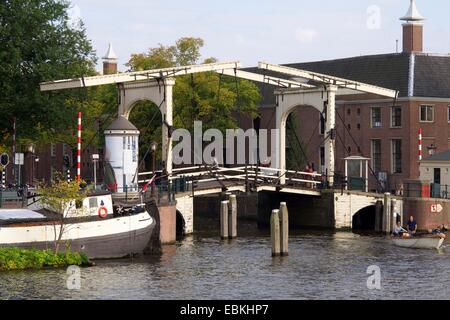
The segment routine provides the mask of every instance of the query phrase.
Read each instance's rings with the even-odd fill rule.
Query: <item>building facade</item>
[[[423,146],[425,156],[428,151],[438,152],[450,149],[450,55],[423,53],[423,18],[419,13],[413,0],[407,14],[401,18],[403,22],[403,52],[399,53],[352,57],[343,59],[291,64],[285,66],[339,77],[399,91],[399,99],[391,100],[369,95],[341,96],[337,98],[336,135],[336,174],[343,177],[345,157],[358,155],[370,158],[370,168],[371,172],[369,185],[371,190],[384,190],[394,192],[401,192],[405,180],[419,178],[419,129],[423,129]],[[324,140],[327,134],[324,130],[323,115],[311,106],[298,106],[295,111],[297,124],[296,135],[301,145],[302,156],[312,163],[317,171],[323,173],[324,157]],[[275,129],[276,99],[273,93],[275,88],[268,85],[259,85],[264,98],[260,107],[261,128]],[[261,73],[261,70],[252,67],[249,71]],[[285,75],[273,73],[269,75],[286,78]],[[290,144],[299,143],[295,141],[288,142],[288,149]],[[248,121],[242,122],[252,127]],[[289,168],[295,170],[301,168]]]

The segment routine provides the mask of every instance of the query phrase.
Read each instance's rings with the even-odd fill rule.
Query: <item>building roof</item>
[[[109,45],[108,50],[103,58],[105,60],[117,60],[118,58],[113,48],[111,43],[109,43]]]
[[[138,131],[138,129],[129,121],[123,116],[119,116],[116,120],[114,120],[111,124],[106,130],[118,130],[123,131],[127,130],[132,131]]]
[[[450,161],[450,150],[448,150],[443,152],[435,154],[423,160],[424,162],[431,161]]]
[[[287,64],[286,66],[348,79],[399,91],[399,97],[413,97],[450,98],[450,55],[438,55],[419,53],[396,53],[392,54],[386,54],[362,56],[331,60],[320,61],[301,63]],[[262,90],[263,100],[262,105],[272,105],[276,102],[273,94],[274,86],[260,84],[258,85]],[[266,74],[283,78],[289,78],[285,75],[271,72],[266,72]],[[247,71],[263,74],[265,72],[257,68],[248,68]]]
[[[425,19],[419,12],[416,5],[415,0],[411,0],[410,6],[408,11],[404,17],[400,18],[400,20],[411,22],[417,22],[425,20]]]

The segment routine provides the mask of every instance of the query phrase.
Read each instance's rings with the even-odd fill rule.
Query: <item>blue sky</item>
[[[124,66],[132,53],[145,52],[148,48],[163,44],[172,44],[180,37],[191,36],[204,38],[205,44],[202,53],[204,57],[215,57],[222,61],[241,61],[244,66],[253,66],[259,61],[263,60],[275,63],[285,63],[329,59],[360,55],[395,52],[396,48],[396,38],[400,40],[401,51],[401,23],[398,18],[405,14],[409,6],[409,0],[277,0],[229,0],[225,1],[205,0],[72,0],[73,5],[72,14],[85,22],[88,34],[99,57],[103,56],[110,40],[119,58],[121,72],[126,70]],[[450,53],[450,22],[448,18],[450,4],[449,0],[417,0],[417,5],[421,14],[427,18],[425,22],[425,51],[433,53]]]

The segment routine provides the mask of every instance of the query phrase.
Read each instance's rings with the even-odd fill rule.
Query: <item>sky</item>
[[[287,63],[322,60],[372,54],[396,52],[396,40],[399,39],[399,48],[401,52],[402,30],[400,17],[406,15],[411,0],[227,0],[72,0],[71,16],[74,20],[81,18],[85,24],[88,35],[100,59],[106,53],[109,41],[113,44],[114,49],[119,58],[119,71],[126,71],[125,64],[133,53],[142,53],[159,44],[170,45],[182,37],[200,37],[206,42],[202,52],[203,58],[214,57],[222,61],[240,61],[244,67],[255,66],[259,60],[275,63]],[[416,0],[417,6],[421,14],[426,17],[424,36],[425,51],[432,53],[450,53],[450,22],[447,17],[450,10],[450,0]]]

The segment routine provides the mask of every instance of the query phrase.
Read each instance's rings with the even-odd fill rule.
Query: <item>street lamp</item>
[[[27,153],[30,154],[31,158],[31,174],[29,178],[28,179],[29,184],[32,185],[33,185],[34,181],[34,160],[36,149],[34,144],[33,143],[29,143],[27,146]],[[31,182],[30,180],[31,177]]]
[[[97,168],[97,164],[100,158],[99,154],[92,154],[93,167],[94,183],[94,190],[96,190],[97,186],[97,174],[96,170]]]
[[[150,147],[151,147],[152,155],[152,170],[154,177],[156,174],[156,153],[158,144],[154,141],[152,141]],[[152,185],[152,197],[156,196],[155,195],[155,190],[156,186],[155,184],[156,176],[153,180]]]
[[[435,154],[437,149],[437,148],[434,144],[430,144],[432,145],[427,147],[428,151],[428,154],[431,156]]]

